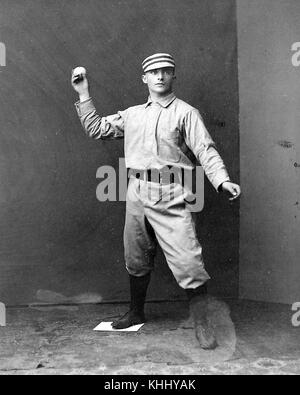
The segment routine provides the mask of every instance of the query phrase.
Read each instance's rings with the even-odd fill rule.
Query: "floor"
[[[154,374],[185,374],[189,375],[244,374],[300,374],[300,328],[293,327],[291,322],[292,312],[290,306],[231,300],[222,301],[211,297],[209,305],[210,319],[215,330],[219,345],[215,351],[204,351],[198,346],[188,314],[187,302],[164,302],[148,303],[146,308],[148,321],[138,333],[96,332],[92,329],[102,321],[109,321],[126,311],[126,304],[73,305],[57,306],[33,306],[25,308],[7,308],[7,327],[0,327],[0,375],[77,374]]]

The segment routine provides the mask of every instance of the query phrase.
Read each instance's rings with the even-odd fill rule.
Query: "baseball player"
[[[148,86],[149,94],[147,102],[107,116],[98,115],[89,92],[89,86],[85,71],[80,73],[72,72],[72,86],[79,95],[79,99],[75,106],[82,125],[87,135],[95,139],[111,139],[124,138],[125,162],[130,174],[126,200],[126,215],[124,233],[124,245],[126,269],[129,275],[131,300],[129,311],[122,317],[113,322],[113,328],[121,329],[145,322],[144,304],[153,266],[157,243],[161,247],[169,267],[178,283],[186,292],[195,326],[195,333],[200,345],[204,349],[213,349],[217,347],[215,335],[207,317],[207,282],[210,278],[204,267],[201,246],[197,238],[193,216],[187,205],[192,193],[184,183],[184,171],[192,171],[199,161],[207,177],[217,191],[225,191],[231,195],[230,200],[237,199],[241,192],[239,185],[231,182],[226,168],[204,123],[198,110],[175,96],[173,86],[175,79],[175,62],[173,57],[166,53],[157,53],[146,58],[142,63],[142,82]],[[163,177],[166,169],[176,169],[179,177]]]

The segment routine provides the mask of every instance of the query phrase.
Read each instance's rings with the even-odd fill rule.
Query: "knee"
[[[139,276],[147,274],[153,270],[154,266],[155,252],[155,248],[147,248],[145,249],[140,249],[135,251],[131,250],[129,251],[125,249],[125,260],[126,268],[129,274]]]
[[[129,275],[137,277],[141,277],[146,275],[150,273],[153,270],[148,267],[139,266],[133,265],[126,263],[126,269]]]

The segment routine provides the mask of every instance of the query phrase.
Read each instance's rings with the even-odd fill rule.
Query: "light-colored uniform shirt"
[[[198,161],[202,166],[209,180],[217,190],[222,183],[230,180],[229,176],[223,161],[215,148],[215,144],[205,126],[198,110],[181,100],[172,93],[155,103],[150,97],[146,104],[134,106],[112,115],[101,117],[97,112],[91,98],[83,102],[76,102],[75,106],[82,125],[87,135],[96,139],[113,139],[124,138],[125,163],[127,168],[144,170],[149,169],[160,169],[166,166],[178,167],[190,170],[194,169]]]

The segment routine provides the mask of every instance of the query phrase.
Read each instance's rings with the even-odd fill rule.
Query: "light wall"
[[[300,301],[300,228],[299,217],[300,163],[299,152],[300,120],[300,68],[292,64],[292,56],[296,53],[291,51],[293,43],[300,41],[300,2],[296,0],[237,0],[240,120],[240,161],[241,183],[243,190],[240,212],[240,298],[289,303]]]

